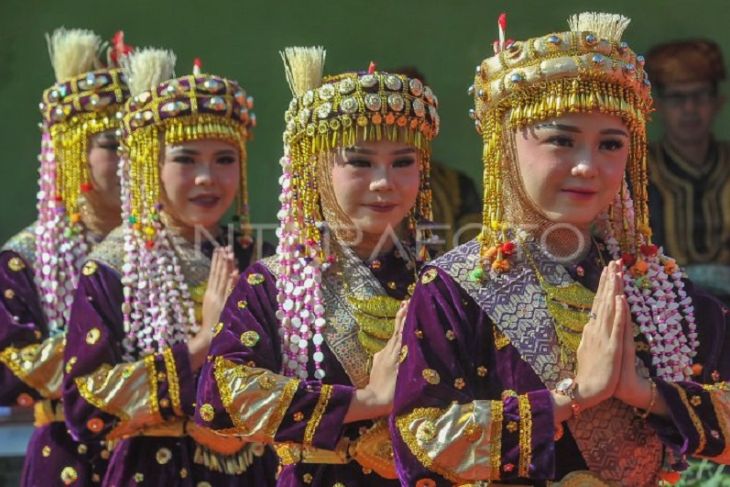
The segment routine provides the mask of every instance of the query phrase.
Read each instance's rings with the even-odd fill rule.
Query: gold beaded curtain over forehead
[[[302,241],[320,241],[320,232],[315,225],[322,220],[317,161],[332,150],[353,146],[359,141],[372,141],[387,140],[412,145],[420,152],[421,186],[414,213],[421,218],[431,219],[431,201],[429,181],[431,141],[438,133],[440,121],[437,111],[438,101],[430,88],[417,79],[398,74],[379,72],[373,68],[363,73],[350,72],[332,76],[323,76],[325,52],[323,48],[289,48],[282,53],[287,77],[294,96],[285,115],[286,127],[284,141],[291,164],[295,197],[301,204],[301,213],[296,217],[304,224]]]
[[[159,167],[163,146],[205,139],[218,139],[229,143],[237,148],[240,156],[239,205],[238,212],[247,222],[248,210],[246,175],[246,145],[255,118],[250,112],[253,101],[235,81],[211,75],[198,73],[173,79],[141,72],[138,77],[146,79],[137,86],[132,82],[133,90],[144,88],[152,83],[154,87],[135,94],[127,104],[123,121],[124,147],[129,165],[130,191],[130,217],[133,224],[148,225],[158,217],[161,187]],[[133,58],[127,67],[131,73],[150,70],[142,64],[149,63],[156,72],[165,71],[171,76],[175,57],[167,51],[146,50],[139,58]],[[169,56],[166,61],[157,58],[165,55]]]
[[[43,93],[43,100],[40,105],[44,125],[50,134],[57,163],[56,192],[55,197],[62,200],[70,217],[78,214],[79,197],[85,185],[89,184],[88,155],[90,138],[99,133],[117,129],[119,125],[117,113],[129,94],[124,75],[118,69],[102,69],[98,56],[103,43],[97,35],[89,31],[78,29],[69,30],[60,28],[47,37],[49,51],[57,82]]]
[[[620,117],[626,124],[631,134],[631,144],[627,171],[636,204],[633,226],[648,238],[650,234],[647,205],[646,120],[652,109],[650,86],[643,67],[644,59],[636,55],[620,37],[630,20],[620,15],[592,13],[582,13],[569,19],[570,31],[542,36],[501,46],[497,54],[484,60],[477,68],[473,87],[475,127],[483,137],[484,187],[483,227],[480,237],[483,250],[504,240],[506,226],[503,193],[503,172],[510,169],[505,143],[508,139],[506,132],[568,113],[596,111]],[[628,222],[622,221],[620,226],[628,236]],[[623,241],[624,246],[635,246],[636,242]]]

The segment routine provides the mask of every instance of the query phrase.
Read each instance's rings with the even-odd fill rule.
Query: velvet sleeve
[[[280,374],[282,363],[278,320],[276,316],[276,279],[262,263],[256,263],[242,276],[229,298],[216,328],[208,359],[202,368],[198,384],[196,422],[219,432],[243,437],[251,441],[291,443],[329,450],[334,450],[343,433],[343,422],[354,391],[354,387],[284,376]]]
[[[448,275],[436,268],[428,268],[423,274],[410,302],[404,330],[402,351],[391,424],[391,430],[398,473],[405,485],[414,485],[421,481],[431,485],[446,485],[521,478],[550,479],[554,474],[554,422],[551,395],[545,388],[521,392],[502,389],[494,371],[488,369],[484,349],[494,351],[494,346],[482,343],[493,338],[492,325],[488,318]]]
[[[29,405],[34,400],[42,397],[57,398],[60,394],[60,380],[62,373],[62,357],[63,337],[48,338],[47,326],[41,308],[37,289],[35,285],[31,264],[15,251],[5,249],[0,256],[0,405]]]
[[[65,373],[63,385],[63,396],[67,425],[77,439],[111,439],[132,434],[175,418],[191,415],[193,410],[194,392],[194,377],[190,364],[187,344],[179,343],[158,353],[144,356],[137,360],[124,360],[121,343],[124,338],[121,309],[122,287],[117,272],[104,265],[90,260],[84,267],[75,296],[68,328],[64,363]]]

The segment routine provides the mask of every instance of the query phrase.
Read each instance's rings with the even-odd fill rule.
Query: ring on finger
[[[594,312],[590,312],[589,315],[590,320],[596,320],[597,318],[597,314]]]

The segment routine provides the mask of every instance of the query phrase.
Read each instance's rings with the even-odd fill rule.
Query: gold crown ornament
[[[627,168],[636,205],[633,226],[649,239],[650,235],[647,208],[646,134],[645,123],[653,108],[650,83],[645,70],[643,57],[636,54],[620,37],[631,20],[621,15],[588,12],[574,15],[568,19],[570,30],[519,41],[504,41],[505,17],[499,18],[500,41],[495,41],[495,54],[483,60],[477,67],[473,85],[468,92],[474,99],[474,108],[470,113],[483,140],[484,186],[483,227],[479,238],[482,245],[482,256],[493,261],[499,252],[499,245],[507,241],[503,198],[504,142],[507,132],[543,120],[574,112],[599,112],[621,117],[631,133],[630,153]]]

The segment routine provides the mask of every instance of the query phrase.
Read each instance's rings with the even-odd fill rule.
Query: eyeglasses
[[[659,97],[666,105],[673,107],[680,107],[685,105],[688,101],[695,105],[706,105],[715,101],[716,97],[716,93],[711,89],[703,89],[699,90],[686,92],[670,92],[661,94]]]

